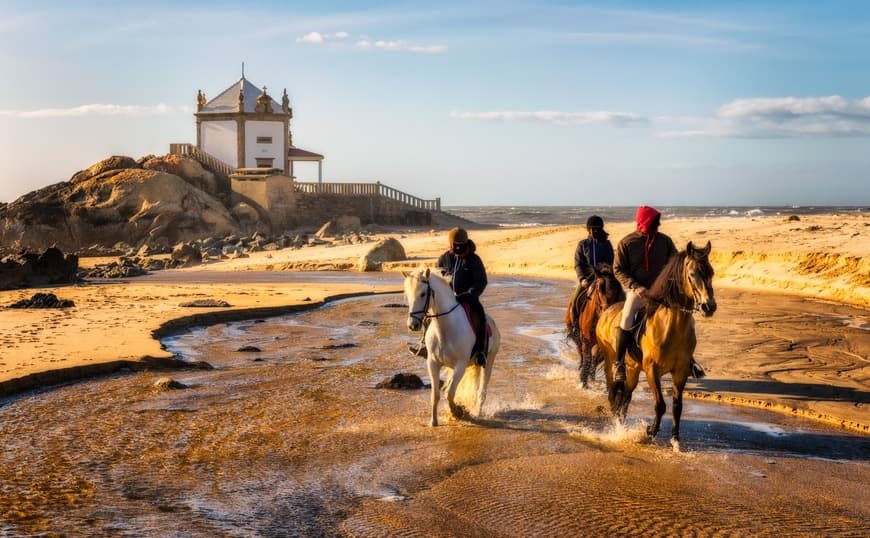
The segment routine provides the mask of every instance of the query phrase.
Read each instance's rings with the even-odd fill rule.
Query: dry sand
[[[71,373],[87,374],[101,371],[92,365],[115,367],[149,358],[171,358],[153,335],[167,324],[205,324],[221,317],[259,316],[295,307],[318,304],[327,297],[354,292],[398,291],[398,287],[388,282],[360,286],[344,282],[320,282],[305,284],[262,278],[262,271],[351,269],[371,243],[255,253],[250,258],[219,262],[192,269],[178,270],[170,282],[150,282],[146,279],[0,292],[0,304],[5,306],[39,291],[48,291],[75,302],[75,308],[59,310],[0,309],[0,328],[4,344],[0,356],[0,395],[62,380]],[[681,249],[689,239],[697,243],[712,242],[716,285],[753,298],[756,312],[769,312],[769,306],[783,304],[774,293],[831,302],[831,309],[850,304],[847,321],[865,328],[845,344],[852,364],[824,380],[854,393],[854,401],[839,401],[819,411],[802,412],[806,405],[782,398],[782,383],[818,382],[797,365],[781,364],[779,379],[757,361],[724,360],[714,365],[718,395],[737,394],[727,402],[776,407],[870,433],[867,408],[870,299],[870,215],[838,215],[834,216],[804,216],[795,222],[781,217],[668,220],[661,227]],[[515,275],[573,280],[573,251],[583,232],[576,227],[543,227],[539,228],[470,230],[491,275]],[[390,265],[387,271],[432,261],[445,247],[446,231],[382,234],[399,238],[410,260]],[[220,309],[193,309],[180,306],[181,302],[209,298],[227,301],[232,307]],[[737,382],[761,378],[771,381],[760,394],[747,395],[735,389]],[[608,225],[613,243],[633,229],[629,223]],[[720,304],[720,313],[729,311],[737,324],[743,304]],[[747,330],[762,338],[769,337],[756,322]],[[709,353],[704,364],[710,366],[717,354]],[[716,336],[728,340],[727,326]],[[105,261],[82,259],[83,266]]]

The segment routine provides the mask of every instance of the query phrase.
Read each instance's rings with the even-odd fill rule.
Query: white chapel
[[[197,93],[196,132],[198,148],[236,170],[258,168],[277,169],[294,178],[294,161],[318,162],[318,182],[322,182],[322,167],[323,155],[297,148],[293,145],[290,121],[293,116],[288,94],[285,87],[280,104],[268,94],[266,86],[259,88],[245,78],[244,73],[240,80],[209,101],[200,89]]]

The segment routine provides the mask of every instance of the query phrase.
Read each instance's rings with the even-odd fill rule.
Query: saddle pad
[[[461,305],[464,310],[469,323],[476,336],[478,331],[473,322],[471,314],[471,309],[469,303],[462,303]],[[492,337],[492,328],[488,322],[486,324],[487,337]]]

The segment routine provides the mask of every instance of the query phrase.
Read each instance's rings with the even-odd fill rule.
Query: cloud
[[[378,50],[401,51],[435,54],[446,52],[449,48],[445,45],[422,45],[399,40],[375,40],[363,38],[356,41],[354,47],[358,49],[369,50],[377,49]],[[351,36],[349,33],[341,31],[334,34],[322,34],[318,32],[311,32],[301,37],[296,38],[296,42],[305,43],[319,44],[344,40]]]
[[[541,111],[493,111],[491,112],[451,112],[450,116],[457,119],[468,120],[512,122],[534,122],[567,125],[571,124],[580,125],[588,125],[592,124],[607,125],[618,127],[625,127],[648,124],[648,118],[632,113],[601,111],[579,112]]]
[[[340,41],[345,39],[350,35],[346,32],[341,31],[334,34],[327,34],[313,31],[301,37],[296,38],[296,42],[301,43],[306,43],[319,44],[327,42],[331,42]]]
[[[792,97],[739,99],[719,107],[710,118],[695,119],[697,125],[684,129],[660,132],[657,136],[665,138],[708,137],[737,138],[785,138],[808,137],[859,137],[870,136],[870,96],[857,100],[849,100],[838,95],[821,97]]]
[[[355,48],[364,49],[375,49],[397,51],[404,51],[424,53],[435,54],[446,52],[449,48],[445,45],[420,45],[399,40],[370,40],[365,39],[357,41]]]
[[[65,108],[51,108],[31,110],[0,110],[0,117],[8,117],[28,119],[66,118],[73,117],[100,116],[141,117],[163,115],[179,112],[189,112],[192,107],[184,106],[173,106],[161,104],[151,106],[135,105],[95,104],[85,104],[80,106]]]

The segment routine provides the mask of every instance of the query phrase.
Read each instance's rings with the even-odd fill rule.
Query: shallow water
[[[482,416],[466,422],[450,421],[442,400],[440,428],[428,428],[428,391],[376,390],[375,384],[397,372],[414,372],[428,382],[424,363],[405,350],[418,336],[405,332],[406,309],[392,307],[403,299],[389,295],[341,301],[311,312],[195,329],[164,342],[183,357],[213,363],[214,371],[172,372],[188,389],[160,392],[151,386],[160,373],[123,374],[17,397],[0,408],[0,440],[4,447],[0,478],[0,535],[329,536],[493,536],[645,534],[860,535],[870,522],[868,494],[870,439],[776,414],[687,401],[684,407],[680,453],[666,442],[671,422],[666,414],[662,433],[650,443],[643,434],[652,406],[646,386],[637,389],[626,425],[612,423],[600,379],[589,391],[579,388],[575,354],[561,336],[562,303],[570,294],[570,283],[496,279],[483,298],[504,335]],[[239,352],[243,346],[256,346],[261,352]]]

